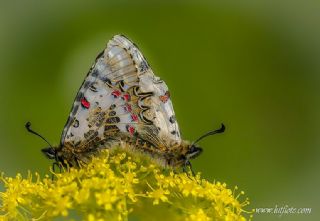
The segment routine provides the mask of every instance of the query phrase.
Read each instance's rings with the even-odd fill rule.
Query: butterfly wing
[[[145,59],[135,44],[124,36],[116,35],[108,43],[107,47],[96,59],[81,87],[76,97],[70,114],[62,134],[61,141],[61,146],[68,146],[80,152],[106,145],[109,142],[116,140],[120,137],[137,137],[151,144],[155,147],[169,148],[172,146],[179,145],[181,141],[179,128],[175,118],[174,112],[167,87],[165,82],[156,77]]]

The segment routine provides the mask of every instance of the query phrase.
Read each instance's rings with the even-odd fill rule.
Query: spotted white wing
[[[120,35],[116,35],[108,42],[107,47],[96,59],[81,87],[76,97],[69,117],[63,131],[61,139],[61,146],[68,146],[78,151],[83,151],[105,145],[109,142],[116,140],[120,137],[135,138],[141,139],[149,143],[155,147],[160,147],[169,148],[180,144],[181,141],[179,129],[175,116],[167,85],[160,78],[156,77],[145,59],[135,44],[125,37]]]

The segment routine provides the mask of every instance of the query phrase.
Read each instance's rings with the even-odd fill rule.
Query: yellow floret
[[[247,213],[244,208],[249,204],[248,200],[238,201],[244,193],[237,194],[229,189],[226,185],[218,182],[213,183],[201,178],[199,173],[194,177],[185,173],[175,173],[170,169],[162,167],[149,157],[142,154],[128,152],[122,149],[103,150],[100,155],[93,157],[92,161],[85,165],[81,164],[80,168],[68,168],[61,173],[55,174],[53,181],[48,175],[41,179],[37,172],[33,177],[30,173],[25,179],[18,173],[15,178],[6,177],[2,173],[0,178],[6,190],[0,193],[0,220],[50,220],[61,217],[65,220],[86,220],[90,221],[117,220],[127,220],[131,217],[136,217],[140,220],[163,220],[164,216],[168,220],[204,221],[211,220],[248,220],[242,213]]]

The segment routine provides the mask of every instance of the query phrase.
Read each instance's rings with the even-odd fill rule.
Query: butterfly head
[[[185,157],[187,160],[196,158],[197,157],[202,153],[203,149],[199,146],[195,144],[193,144],[189,146],[189,150],[186,152]]]
[[[56,148],[55,148],[51,146],[41,149],[42,153],[49,159],[57,159],[57,155]]]

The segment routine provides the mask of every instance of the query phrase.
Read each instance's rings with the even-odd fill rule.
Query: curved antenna
[[[223,133],[225,131],[225,127],[223,123],[222,122],[221,126],[222,127],[216,130],[210,131],[205,134],[201,136],[195,141],[191,144],[194,145],[204,138],[208,136],[215,135],[213,134]]]
[[[29,122],[28,121],[25,125],[25,127],[27,130],[29,132],[36,135],[42,139],[52,148],[52,146],[43,136],[36,132],[31,129],[31,123]]]

